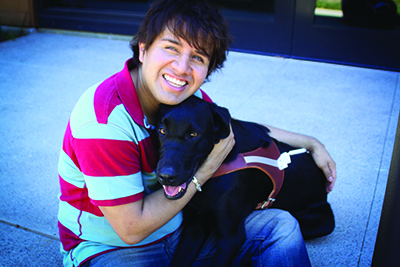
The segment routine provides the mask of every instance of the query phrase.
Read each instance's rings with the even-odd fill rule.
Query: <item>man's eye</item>
[[[191,132],[191,137],[194,138],[198,136],[198,133],[197,132],[193,132],[192,134]]]
[[[159,128],[158,130],[160,134],[165,135],[165,129],[163,128]]]
[[[202,57],[198,56],[194,56],[193,58],[197,61],[202,62],[200,63],[204,63],[204,61]]]
[[[169,50],[176,52],[178,50],[176,48],[171,46],[167,46],[166,49]]]

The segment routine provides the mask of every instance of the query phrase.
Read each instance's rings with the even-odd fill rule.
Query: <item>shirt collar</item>
[[[116,75],[116,85],[119,96],[124,106],[130,115],[137,124],[144,127],[149,130],[153,130],[155,127],[147,123],[147,120],[143,112],[141,104],[138,97],[136,89],[131,77],[130,70],[137,67],[132,58],[125,62],[123,70]]]

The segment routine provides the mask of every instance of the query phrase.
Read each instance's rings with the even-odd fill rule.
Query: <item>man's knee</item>
[[[253,212],[247,219],[246,222],[246,229],[248,236],[252,236],[256,239],[263,239],[268,238],[273,242],[279,240],[283,241],[287,239],[288,240],[302,239],[302,238],[298,222],[290,213],[282,210],[276,209],[270,209],[266,210]]]
[[[283,237],[285,237],[291,240],[293,240],[293,238],[297,238],[301,237],[302,240],[302,238],[300,228],[298,222],[290,213],[285,211],[281,211],[274,219],[274,221],[276,224],[274,228],[277,233]]]
[[[291,214],[285,211],[276,209],[267,210],[254,212],[247,218],[246,225],[246,230],[248,235],[248,239],[245,245],[245,252],[250,253],[252,260],[253,266],[264,266],[267,262],[271,264],[270,266],[310,266],[307,252],[298,222]]]

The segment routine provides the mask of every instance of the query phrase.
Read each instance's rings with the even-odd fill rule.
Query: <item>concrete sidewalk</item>
[[[336,228],[330,236],[306,242],[313,266],[370,266],[378,227],[400,107],[400,73],[336,65],[231,52],[224,70],[214,75],[203,87],[216,103],[229,108],[234,117],[273,125],[281,128],[314,136],[323,142],[337,163],[338,177],[335,190],[328,196],[336,217]],[[127,39],[120,40],[60,34],[45,32],[37,32],[14,40],[0,43],[0,137],[2,142],[0,149],[0,266],[61,266],[62,262],[57,235],[58,183],[57,164],[63,136],[70,113],[79,97],[89,86],[102,80],[122,69],[124,63],[131,55]]]

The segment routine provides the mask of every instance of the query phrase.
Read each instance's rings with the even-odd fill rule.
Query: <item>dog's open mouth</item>
[[[169,186],[163,185],[165,195],[168,199],[175,200],[179,199],[179,198],[183,197],[187,190],[187,188],[189,184],[191,181],[191,179],[188,180],[188,181],[179,186]]]

